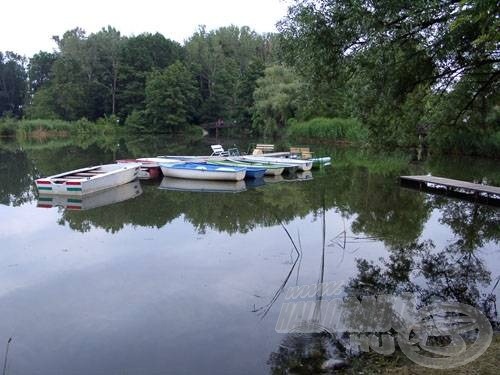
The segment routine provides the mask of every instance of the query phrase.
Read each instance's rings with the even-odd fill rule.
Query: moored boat
[[[144,157],[146,158],[141,158],[135,159],[139,162],[144,162],[157,163],[159,166],[159,163],[181,163],[185,161],[181,159],[181,157],[176,158],[172,157]]]
[[[221,166],[203,163],[192,163],[186,162],[184,163],[178,163],[174,164],[166,163],[160,163],[160,165],[163,175],[167,177],[171,177],[188,179],[211,180],[239,181],[244,179],[246,174],[246,168],[225,166]]]
[[[268,163],[253,163],[236,159],[230,158],[227,158],[219,160],[214,160],[210,159],[209,162],[214,164],[230,166],[239,167],[245,167],[265,169],[264,175],[269,176],[281,175],[285,168],[281,165],[275,165]]]
[[[137,178],[141,165],[137,163],[128,163],[124,164],[110,164],[83,168],[35,180],[37,188],[40,194],[84,195],[107,189],[127,183]]]
[[[319,167],[331,165],[331,157],[317,157],[319,158],[314,158],[310,159],[313,163],[313,168],[319,168]]]
[[[161,174],[160,166],[157,162],[144,160],[134,159],[123,159],[115,161],[119,164],[132,163],[137,163],[141,164],[138,176],[139,179],[153,179],[158,178]]]
[[[281,158],[261,156],[243,156],[242,159],[248,161],[252,162],[265,163],[280,164],[289,165],[297,167],[300,171],[307,171],[311,169],[313,164],[312,160],[304,160],[285,158]]]

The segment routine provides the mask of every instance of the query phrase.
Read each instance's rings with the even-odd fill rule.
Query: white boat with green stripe
[[[38,191],[41,194],[84,195],[122,185],[134,180],[138,177],[141,165],[140,163],[129,163],[125,164],[111,164],[89,167],[75,170],[35,180]]]

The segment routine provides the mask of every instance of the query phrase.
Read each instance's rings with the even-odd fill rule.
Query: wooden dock
[[[418,175],[416,176],[400,176],[400,181],[402,185],[414,187],[424,190],[428,190],[434,192],[445,193],[445,195],[464,196],[474,200],[482,200],[491,203],[500,203],[500,187],[468,182],[440,177],[425,175]]]

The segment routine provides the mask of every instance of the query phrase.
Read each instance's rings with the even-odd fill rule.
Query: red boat
[[[138,176],[141,179],[153,179],[157,178],[161,176],[161,170],[159,164],[155,162],[133,159],[122,159],[120,160],[116,160],[116,163],[120,164],[127,163],[140,163],[141,165],[140,170]]]

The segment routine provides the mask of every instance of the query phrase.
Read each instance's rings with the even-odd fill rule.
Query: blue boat
[[[163,174],[167,177],[171,177],[188,179],[209,180],[241,181],[245,178],[246,172],[246,168],[230,167],[217,165],[213,165],[205,163],[159,163]]]
[[[265,174],[266,170],[267,169],[254,168],[250,167],[246,167],[246,177],[252,178],[255,179],[262,179]]]

